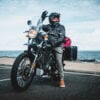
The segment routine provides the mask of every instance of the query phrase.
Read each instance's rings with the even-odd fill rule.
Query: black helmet
[[[53,14],[52,12],[49,16],[49,20],[50,24],[55,25],[58,23],[59,23],[60,19],[60,14],[55,12]]]

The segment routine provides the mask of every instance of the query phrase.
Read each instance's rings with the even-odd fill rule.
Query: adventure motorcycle
[[[44,76],[42,75],[47,75],[54,79],[58,78],[59,80],[59,76],[56,62],[56,58],[54,52],[54,51],[51,46],[48,42],[48,34],[42,31],[41,33],[41,31],[43,20],[41,17],[37,23],[37,26],[36,27],[32,25],[32,21],[30,20],[27,21],[27,23],[29,26],[29,30],[24,32],[27,33],[28,40],[27,47],[29,48],[22,53],[16,58],[11,70],[11,82],[14,89],[20,91],[26,90],[30,85],[32,82],[33,78],[37,75]],[[45,13],[47,13],[46,11]]]

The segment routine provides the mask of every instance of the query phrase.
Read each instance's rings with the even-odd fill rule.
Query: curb
[[[69,72],[77,72],[82,73],[95,74],[99,74],[100,76],[100,72],[91,71],[87,71],[77,70],[72,70],[64,69],[64,71]],[[0,66],[10,66],[11,67],[13,65],[7,64],[0,64]]]
[[[88,71],[76,70],[70,70],[64,69],[64,71],[71,72],[75,72],[84,73],[88,74],[86,73],[91,74],[99,74],[100,76],[100,72]]]
[[[11,66],[13,65],[7,64],[0,64],[0,66]]]

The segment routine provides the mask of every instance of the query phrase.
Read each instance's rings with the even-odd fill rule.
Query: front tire
[[[18,91],[23,91],[27,89],[30,85],[35,74],[35,68],[33,73],[30,73],[30,70],[32,66],[32,60],[34,60],[34,58],[31,58],[28,54],[24,53],[23,53],[19,55],[16,59],[12,67],[11,72],[11,82],[14,89]]]

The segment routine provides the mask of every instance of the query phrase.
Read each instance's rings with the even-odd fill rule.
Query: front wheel
[[[12,86],[13,86],[15,90],[22,91],[27,89],[30,85],[35,74],[35,68],[33,72],[30,71],[32,66],[32,61],[33,63],[34,58],[31,58],[28,54],[24,53],[23,53],[19,55],[16,59],[12,67],[11,72],[11,80]]]

